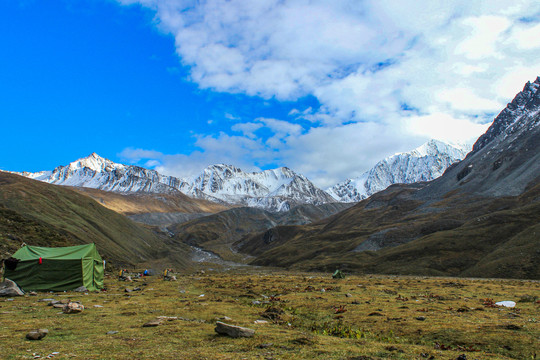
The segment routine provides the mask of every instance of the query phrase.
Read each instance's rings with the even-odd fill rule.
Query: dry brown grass
[[[149,277],[133,283],[120,282],[115,279],[106,279],[107,291],[85,295],[73,292],[20,297],[0,300],[0,337],[2,359],[27,359],[39,355],[43,358],[54,352],[59,352],[55,359],[360,359],[427,359],[455,359],[463,353],[469,359],[535,359],[538,354],[540,330],[539,304],[535,302],[518,302],[525,295],[537,296],[540,292],[539,282],[512,280],[484,280],[408,277],[356,276],[334,281],[329,275],[298,274],[238,271],[234,273],[212,273],[185,276],[180,274],[178,282],[164,282],[158,277]],[[255,338],[235,339],[217,335],[214,330],[216,320],[226,316],[232,319],[224,322],[256,329]],[[82,314],[65,315],[37,300],[47,298],[80,300],[87,308]],[[49,335],[40,341],[25,341],[25,333],[36,328],[49,328]],[[485,299],[517,301],[518,305],[514,309],[484,306]],[[157,327],[143,328],[143,324],[159,316],[178,317]],[[123,290],[137,286],[143,289],[128,294]],[[265,324],[254,324],[257,319],[267,320]]]

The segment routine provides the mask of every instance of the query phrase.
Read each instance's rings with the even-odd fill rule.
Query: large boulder
[[[48,333],[48,329],[39,329],[29,332],[26,336],[26,338],[29,340],[40,340],[45,337]]]
[[[218,321],[216,325],[215,331],[220,334],[227,335],[234,338],[243,337],[251,337],[255,335],[255,330],[231,325]]]
[[[16,296],[20,296],[24,295],[24,292],[18,287],[16,283],[11,280],[5,278],[5,282],[0,283],[0,296],[9,296],[7,297]]]

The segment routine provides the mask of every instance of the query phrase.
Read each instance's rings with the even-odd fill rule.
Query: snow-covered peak
[[[471,149],[465,145],[459,145],[446,143],[438,140],[432,139],[415,149],[410,152],[401,154],[405,155],[409,154],[416,157],[433,156],[437,156],[445,154],[453,158],[458,159],[462,159],[465,154]]]
[[[94,152],[88,156],[77,160],[69,164],[68,167],[71,171],[73,171],[86,168],[98,172],[107,171],[111,171],[114,169],[124,169],[126,165],[115,163],[98,155],[98,154]]]
[[[470,149],[465,146],[458,147],[436,140],[431,140],[409,152],[401,153],[391,156],[377,163],[373,168],[356,178],[346,180],[326,190],[338,201],[347,202],[354,202],[359,201],[393,184],[400,183],[410,183],[422,181],[429,181],[441,176],[448,167],[454,163],[461,160],[466,156]]]
[[[540,124],[533,119],[540,110],[540,75],[533,83],[527,82],[522,91],[516,95],[512,101],[500,112],[486,132],[486,133],[479,137],[473,148],[474,153],[478,151],[497,138],[501,139],[518,130],[524,126],[537,126]],[[534,123],[529,124],[530,121],[534,121]]]

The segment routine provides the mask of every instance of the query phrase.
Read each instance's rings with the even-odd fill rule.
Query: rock
[[[33,330],[26,334],[26,338],[29,340],[40,340],[45,337],[48,333],[48,329],[36,329],[38,330]]]
[[[41,299],[37,301],[39,302],[50,302],[57,301],[57,300],[50,298],[44,298],[46,299]]]
[[[501,301],[496,303],[495,304],[495,305],[500,306],[511,308],[512,308],[516,306],[516,303],[513,301]]]
[[[65,305],[66,304],[59,303],[61,302],[57,302],[55,303],[52,302],[48,304],[54,307],[52,308],[59,308],[63,309]]]
[[[227,324],[217,321],[215,331],[220,334],[229,336],[234,338],[243,337],[253,337],[255,333],[255,330],[246,328]]]
[[[153,320],[152,320],[143,324],[143,327],[155,327],[161,325],[162,321],[162,320],[158,318]]]
[[[73,291],[80,292],[88,292],[88,290],[85,286],[81,286],[77,288]]]
[[[103,306],[101,305],[93,305],[94,308],[103,308]]]
[[[348,293],[344,296],[348,297],[352,297],[352,294]]]
[[[258,325],[262,324],[266,324],[269,322],[265,320],[256,320],[255,319],[254,324],[260,324]]]
[[[414,319],[421,321],[425,321],[426,319],[427,318],[423,316],[419,316]]]
[[[75,302],[70,302],[63,307],[63,312],[67,314],[78,313],[82,312],[84,310],[84,306]]]
[[[117,331],[109,331],[105,334],[110,335],[116,334],[119,332]]]
[[[37,296],[37,292],[33,291],[32,291],[27,294],[30,296]]]
[[[24,295],[24,292],[19,288],[15,282],[6,278],[1,284],[0,282],[0,296],[20,296]]]

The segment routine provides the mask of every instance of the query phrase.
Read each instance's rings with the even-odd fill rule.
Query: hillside
[[[430,182],[410,185],[394,185],[351,208],[318,223],[306,226],[279,227],[254,235],[247,236],[238,242],[239,250],[256,257],[252,264],[269,265],[308,270],[333,270],[338,267],[346,270],[375,273],[520,278],[540,279],[540,157],[540,77],[533,84],[529,83],[497,117],[484,136],[479,138],[472,151],[463,161],[451,167],[439,178]]]
[[[188,214],[195,213],[214,213],[228,209],[230,207],[205,200],[191,198],[177,191],[173,192],[160,194],[139,192],[135,193],[120,193],[89,188],[81,187],[69,187],[73,190],[90,197],[98,202],[102,205],[116,212],[126,215],[130,215],[152,213],[184,213]]]
[[[185,266],[189,265],[187,248],[181,244],[172,244],[172,240],[138,224],[119,214],[102,206],[93,200],[67,188],[48,184],[0,171],[0,256],[5,257],[17,250],[23,242],[29,245],[46,246],[66,246],[94,242],[105,259],[114,266],[140,266],[144,264]]]
[[[313,205],[304,205],[298,206],[286,212],[276,213],[269,212],[261,209],[244,207],[232,209],[168,227],[169,231],[174,234],[176,240],[214,252],[226,260],[243,261],[245,257],[237,253],[232,244],[248,234],[264,231],[278,225],[307,224],[317,221],[350,207],[348,204],[332,203],[317,206]]]

